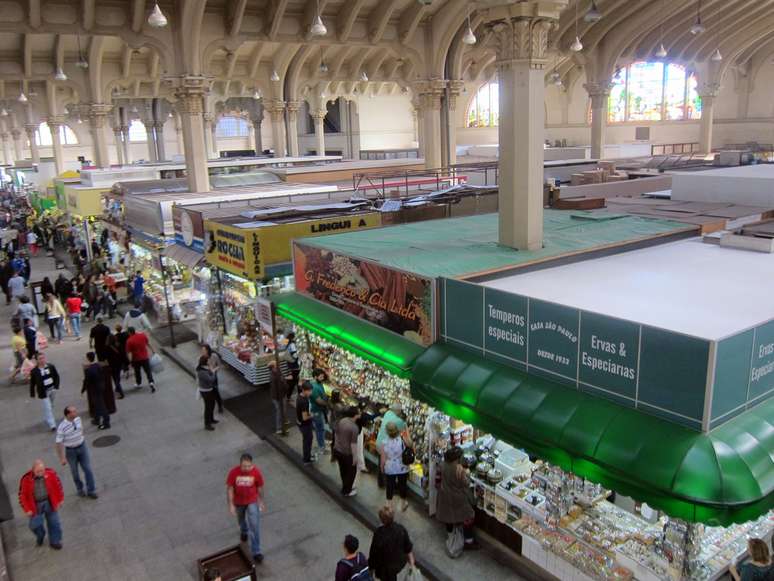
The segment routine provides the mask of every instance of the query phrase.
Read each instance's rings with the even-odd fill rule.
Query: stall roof
[[[194,268],[204,261],[204,254],[195,251],[184,245],[173,243],[165,248],[164,251],[167,256],[172,259],[191,268]]]
[[[415,361],[412,378],[412,395],[454,417],[469,423],[564,469],[688,521],[719,525],[748,521],[774,508],[774,399],[759,405],[709,433],[697,432],[658,418],[498,364],[467,351],[444,344],[435,344]]]
[[[498,245],[498,217],[496,213],[449,219],[425,221],[379,229],[333,235],[322,238],[305,239],[303,243],[340,253],[371,260],[386,266],[400,269],[423,276],[467,277],[524,266],[565,256],[596,250],[616,248],[675,235],[686,235],[697,231],[695,227],[667,220],[637,217],[628,215],[605,215],[599,218],[593,213],[544,210],[544,247],[536,251],[520,251]]]
[[[300,324],[345,349],[376,363],[401,377],[407,377],[414,361],[424,348],[398,335],[380,328],[365,321],[296,293],[280,293],[272,297],[278,315]]]
[[[704,243],[699,237],[611,256],[507,277],[483,283],[489,287],[711,340],[718,340],[774,319],[774,303],[771,299],[771,290],[774,286],[774,272],[771,255]]]

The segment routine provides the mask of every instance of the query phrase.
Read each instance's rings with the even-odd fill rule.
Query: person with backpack
[[[367,559],[363,553],[359,551],[359,542],[358,538],[349,534],[344,537],[343,548],[345,557],[337,563],[335,575],[335,581],[373,581],[370,573]]]

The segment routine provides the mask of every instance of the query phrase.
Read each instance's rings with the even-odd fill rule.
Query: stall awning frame
[[[412,376],[412,394],[416,398],[555,465],[684,520],[722,526],[754,519],[774,508],[774,397],[749,410],[710,433],[702,433],[488,360],[459,348],[440,343],[431,347],[416,359]]]
[[[343,348],[378,365],[403,378],[409,378],[413,361],[423,352],[424,348],[396,334],[378,327],[330,306],[297,293],[278,293],[271,297],[276,307],[277,314],[302,326]]]
[[[165,256],[188,267],[188,268],[193,269],[204,262],[204,254],[195,251],[181,244],[174,243],[168,246],[164,249]]]

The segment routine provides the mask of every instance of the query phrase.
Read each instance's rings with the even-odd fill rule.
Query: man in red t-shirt
[[[80,340],[80,339],[82,304],[82,298],[77,293],[72,292],[69,298],[65,301],[65,305],[72,330],[76,340]]]
[[[266,509],[262,499],[262,490],[264,483],[261,471],[254,465],[252,456],[246,452],[240,458],[240,465],[235,467],[229,472],[226,483],[229,508],[232,515],[237,516],[242,542],[249,540],[254,561],[259,564],[264,560],[260,547],[260,536],[259,531],[260,513]]]
[[[128,329],[128,337],[126,343],[126,352],[129,360],[134,368],[135,380],[135,388],[140,389],[142,379],[141,370],[144,370],[152,393],[155,393],[155,385],[149,360],[150,358],[149,352],[155,353],[149,342],[148,337],[142,332],[136,332],[135,328],[130,326]]]

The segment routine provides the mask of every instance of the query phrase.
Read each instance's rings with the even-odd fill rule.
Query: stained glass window
[[[695,73],[688,71],[681,65],[658,62],[637,62],[618,70],[611,80],[612,85],[608,110],[608,121],[612,123],[630,121],[634,122],[649,121],[695,119],[701,119],[701,101],[697,92],[697,82]]]
[[[218,121],[216,127],[216,136],[224,138],[237,137],[245,137],[249,136],[249,126],[246,120],[242,118],[234,116],[223,116]]]
[[[497,79],[483,85],[472,100],[467,113],[467,127],[488,127],[497,126],[499,122],[499,87]]]
[[[43,147],[49,147],[53,145],[51,131],[46,122],[42,122],[39,126],[35,133],[35,139],[38,146]],[[70,127],[66,125],[62,125],[59,130],[60,136],[60,140],[63,145],[77,145],[78,143],[77,137]]]

